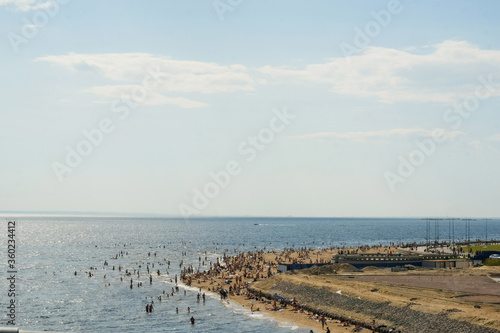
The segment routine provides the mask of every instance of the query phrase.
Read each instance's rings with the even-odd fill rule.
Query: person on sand
[[[327,327],[326,332],[326,333],[330,333],[330,331],[329,327]]]

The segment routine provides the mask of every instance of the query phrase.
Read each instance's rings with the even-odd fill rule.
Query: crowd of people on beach
[[[143,287],[143,282],[148,281],[150,285],[153,285],[155,278],[161,278],[173,285],[170,291],[162,290],[160,294],[155,296],[145,296],[146,304],[142,303],[147,314],[153,314],[155,310],[154,306],[155,302],[164,302],[179,295],[180,290],[179,285],[180,282],[177,274],[171,278],[169,272],[171,261],[167,258],[160,259],[157,251],[151,251],[144,254],[144,260],[133,262],[120,260],[129,256],[129,251],[125,250],[120,250],[102,263],[102,268],[97,265],[90,266],[86,271],[73,271],[74,277],[84,276],[90,279],[97,279],[100,272],[104,283],[104,287],[110,287],[112,282],[125,285],[130,289],[139,288]],[[199,292],[196,297],[196,302],[206,301],[206,294]],[[191,313],[191,309],[188,305],[187,312],[190,317],[188,322],[194,325],[196,320]],[[195,272],[192,266],[184,267],[182,272]],[[116,247],[120,247],[127,248],[130,244],[119,245],[115,244]],[[183,294],[185,299],[189,297],[184,289]],[[179,314],[179,310],[177,306],[174,313]],[[181,259],[179,267],[183,267],[183,262]],[[206,261],[211,263],[206,257],[203,266]],[[188,252],[182,252],[183,257]],[[132,267],[127,267],[126,261]]]
[[[248,287],[254,282],[274,276],[278,271],[278,264],[321,264],[330,262],[335,254],[345,255],[367,253],[374,253],[390,255],[396,253],[396,246],[404,247],[410,251],[417,251],[420,245],[415,243],[401,244],[392,243],[388,245],[362,245],[355,247],[344,246],[324,248],[320,250],[303,247],[297,248],[286,248],[282,250],[256,250],[229,255],[225,252],[220,258],[209,258],[206,252],[198,257],[198,264],[195,258],[192,264],[186,264],[183,259],[178,262],[180,273],[172,277],[169,272],[172,262],[167,258],[161,258],[160,251],[151,251],[143,254],[143,260],[132,263],[127,267],[120,259],[129,256],[126,246],[102,262],[102,267],[92,266],[84,271],[73,271],[74,277],[81,276],[85,278],[94,279],[101,275],[106,288],[118,282],[128,289],[140,288],[149,281],[149,285],[154,285],[156,277],[173,284],[170,291],[164,290],[158,295],[148,296],[141,303],[139,309],[145,309],[147,314],[154,314],[154,304],[159,312],[163,311],[154,302],[163,302],[180,294],[179,284],[199,288],[195,301],[205,303],[206,297],[204,290],[219,295],[221,300],[225,301],[229,298],[235,296],[242,296],[248,301],[252,302],[248,309],[252,312],[267,311],[290,311],[301,314],[320,324],[323,331],[330,332],[328,325],[336,324],[349,329],[353,332],[360,332],[363,328],[348,321],[334,320],[305,308],[297,299],[286,300],[274,294],[274,299],[265,298],[261,293],[249,291]],[[186,322],[195,325],[195,319],[188,305]],[[455,255],[468,255],[465,249],[456,247],[451,249]],[[183,251],[180,257],[185,257],[189,254]],[[175,311],[179,315],[179,310],[176,306]],[[375,330],[374,322],[371,330]],[[183,289],[184,297],[187,291]]]
[[[307,248],[292,249],[288,248],[278,252],[273,250],[265,252],[264,250],[239,253],[233,256],[223,256],[222,260],[218,260],[207,270],[202,271],[186,268],[180,278],[189,286],[194,285],[205,288],[209,291],[220,294],[222,301],[229,296],[244,296],[245,300],[252,301],[250,308],[251,312],[260,311],[264,309],[268,311],[282,311],[289,310],[299,314],[304,314],[310,319],[321,323],[322,329],[330,332],[327,323],[335,323],[358,333],[364,329],[358,325],[353,325],[348,321],[335,321],[307,310],[294,298],[287,304],[284,299],[268,299],[260,293],[252,293],[246,288],[253,282],[271,277],[277,273],[278,264],[324,263],[330,262],[333,254],[357,254],[369,251],[377,253],[391,254],[396,252],[395,246],[371,245],[366,245],[350,249],[345,247],[330,248],[322,250],[315,250]]]
[[[179,284],[199,287],[199,291],[196,296],[196,302],[206,301],[206,296],[202,286],[207,291],[220,295],[221,301],[233,296],[243,296],[248,300],[254,301],[250,307],[250,311],[254,312],[263,309],[270,311],[280,311],[289,310],[297,313],[306,314],[310,319],[321,323],[323,329],[329,332],[327,324],[331,320],[313,313],[308,313],[297,300],[291,300],[290,304],[281,299],[269,300],[261,295],[249,292],[247,288],[252,282],[268,278],[278,273],[278,264],[305,264],[330,262],[333,254],[347,254],[362,253],[374,249],[388,253],[394,249],[388,246],[361,246],[356,248],[336,247],[319,250],[303,247],[297,249],[291,248],[286,248],[280,251],[272,250],[257,250],[228,256],[225,252],[222,257],[211,260],[206,255],[198,257],[198,268],[193,264],[185,264],[183,259],[179,261],[180,274],[171,277],[169,273],[171,262],[168,258],[161,259],[156,250],[145,253],[145,260],[135,262],[135,266],[125,267],[120,259],[128,256],[127,245],[123,245],[124,249],[119,251],[104,261],[101,268],[92,265],[83,275],[93,279],[102,271],[106,287],[110,287],[112,282],[119,276],[119,283],[128,283],[128,289],[143,288],[143,282],[148,281],[152,286],[156,277],[165,279],[173,285],[170,291],[163,290],[160,295],[146,297],[147,302],[144,306],[147,314],[154,314],[154,301],[163,302],[179,294]],[[195,318],[191,314],[191,308],[187,307],[187,313],[191,324],[195,324]],[[75,277],[84,272],[73,271]],[[182,257],[187,256],[187,252],[182,252]],[[177,306],[174,312],[179,313]]]

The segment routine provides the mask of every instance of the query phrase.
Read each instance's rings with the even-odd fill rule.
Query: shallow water
[[[18,270],[16,284],[16,326],[26,330],[118,332],[309,332],[290,323],[279,323],[260,314],[252,314],[242,307],[221,302],[217,296],[208,295],[205,303],[196,301],[197,289],[181,287],[179,292],[159,303],[156,297],[170,292],[175,283],[170,281],[180,272],[179,264],[198,266],[200,257],[214,262],[224,254],[231,255],[238,252],[264,248],[275,249],[306,247],[317,248],[398,242],[424,241],[426,236],[426,222],[419,219],[326,219],[304,218],[213,218],[186,220],[169,218],[61,216],[17,216],[16,221],[16,253]],[[2,277],[0,285],[1,302],[0,327],[7,324],[7,280]],[[140,278],[132,276],[134,283],[130,290],[130,277],[120,281],[120,272],[111,269],[113,265],[133,269],[142,264]],[[475,224],[471,223],[471,239],[485,237],[485,222],[479,221]],[[500,221],[491,219],[488,223],[488,238],[500,238]],[[0,236],[1,253],[6,253],[7,222],[4,217],[3,232]],[[465,223],[459,220],[455,225],[456,239],[465,237]],[[439,231],[441,239],[449,239],[448,221],[441,221]],[[153,273],[160,268],[161,276],[155,276],[151,285],[145,268],[148,262]],[[0,262],[2,276],[7,276],[7,254]],[[155,300],[153,314],[145,313],[145,304]],[[87,277],[91,267],[96,267],[93,278]],[[197,320],[193,327],[188,321],[192,314]],[[139,281],[143,282],[143,287],[136,287]],[[208,263],[199,269],[208,269]],[[432,223],[432,240],[435,237]],[[103,266],[105,259],[110,265]],[[119,256],[120,250],[127,254]],[[167,268],[166,260],[172,264]],[[189,305],[191,313],[186,313]]]

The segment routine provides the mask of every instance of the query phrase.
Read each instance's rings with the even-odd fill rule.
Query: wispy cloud
[[[470,147],[476,151],[479,152],[483,152],[484,148],[484,146],[482,142],[478,140],[473,140],[469,142],[468,145]]]
[[[272,84],[302,84],[306,82],[328,85],[333,93],[348,96],[374,98],[385,103],[408,102],[437,102],[449,104],[459,101],[475,92],[479,76],[488,74],[493,77],[493,84],[497,85],[500,78],[500,50],[484,50],[464,41],[446,41],[436,45],[400,50],[378,47],[367,47],[362,54],[351,56],[348,64],[344,58],[336,58],[323,63],[307,65],[301,69],[268,66],[252,69],[240,64],[225,65],[209,62],[182,60],[177,60],[167,56],[144,53],[69,54],[40,57],[35,61],[43,61],[63,66],[77,73],[93,73],[114,83],[119,90],[121,86],[140,83],[147,70],[155,70],[160,84],[154,92],[164,94],[165,98],[156,98],[158,104],[162,99],[167,105],[170,98],[187,97],[180,95],[189,93],[210,94],[254,91],[256,87]],[[109,96],[107,86],[96,86],[85,90],[104,97]],[[192,101],[189,107],[200,107],[207,104],[201,101]],[[500,89],[496,89],[494,94],[500,95]]]
[[[400,129],[395,129],[372,131],[339,132],[324,132],[301,135],[295,137],[296,139],[309,140],[314,139],[319,140],[323,139],[324,140],[328,139],[361,142],[383,142],[392,139],[414,139],[419,138],[432,137],[439,133],[441,137],[448,139],[454,139],[459,136],[464,135],[464,133],[460,131],[448,131],[441,129],[428,130],[419,128],[404,128]]]
[[[496,134],[492,136],[489,138],[487,139],[490,141],[500,141],[500,133],[498,134]]]
[[[0,6],[6,6],[18,11],[31,11],[40,9],[49,8],[53,6],[53,1],[41,0],[0,0]]]
[[[140,84],[146,75],[151,74],[158,83],[154,93],[150,96],[145,104],[157,105],[162,104],[172,104],[184,107],[198,107],[207,106],[204,102],[193,101],[179,95],[185,93],[199,93],[204,94],[227,93],[241,91],[253,91],[255,84],[254,79],[248,73],[248,69],[242,65],[221,65],[214,63],[195,61],[176,60],[166,56],[160,56],[144,53],[104,54],[81,54],[71,53],[66,55],[56,55],[41,57],[35,61],[44,61],[63,66],[76,72],[92,72],[117,83],[112,85],[90,87],[84,91],[105,97],[116,98],[121,93],[130,88],[130,84]]]
[[[194,101],[184,97],[168,97],[155,91],[150,91],[144,101],[135,101],[139,104],[152,106],[157,105],[174,105],[183,108],[198,108],[207,106],[207,104],[202,102]],[[110,85],[106,86],[94,86],[83,91],[86,92],[104,97],[106,99],[96,101],[96,103],[109,103],[109,99],[115,100],[129,94],[134,89],[135,85]]]
[[[331,85],[331,91],[338,94],[362,97],[374,97],[382,102],[389,103],[410,101],[450,103],[471,94],[474,90],[479,75],[491,74],[495,77],[500,77],[500,50],[483,50],[465,41],[446,41],[441,44],[408,50],[404,51],[379,47],[367,47],[362,54],[351,56],[348,64],[345,58],[336,58],[327,62],[318,64],[311,64],[302,69],[266,66],[259,68],[261,73],[273,79],[275,83],[292,82],[311,82]]]

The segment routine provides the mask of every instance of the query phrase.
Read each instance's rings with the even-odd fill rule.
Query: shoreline
[[[310,311],[298,309],[292,311],[293,307],[288,306],[284,308],[277,303],[252,294],[247,290],[248,286],[276,275],[278,263],[328,263],[334,254],[347,251],[351,253],[360,251],[364,253],[394,253],[397,248],[389,246],[365,246],[355,249],[349,248],[314,250],[302,249],[298,250],[286,249],[282,252],[270,251],[266,252],[260,251],[241,254],[234,257],[224,257],[224,263],[216,263],[208,272],[187,274],[181,279],[185,285],[198,288],[202,292],[210,292],[220,296],[220,290],[227,290],[227,294],[220,299],[224,297],[252,312],[259,312],[280,322],[288,322],[300,327],[313,330],[313,332],[322,332],[329,328],[331,333],[339,333],[353,330],[355,325],[342,326],[342,322],[336,319],[324,318],[324,326],[321,322],[321,317]],[[365,327],[363,331],[368,333],[373,332]]]
[[[325,322],[325,326],[322,327],[319,317],[312,319],[313,313],[309,311],[305,311],[301,313],[293,312],[291,307],[287,305],[287,308],[278,310],[272,310],[273,302],[267,299],[265,301],[263,296],[258,300],[252,299],[248,299],[246,295],[228,295],[226,299],[220,299],[221,302],[225,301],[229,304],[242,308],[253,314],[261,314],[279,323],[288,323],[303,328],[312,330],[314,332],[319,332],[326,331],[327,326],[330,328],[330,332],[335,333],[345,332],[349,329],[352,330],[354,326],[352,325],[339,327],[342,323],[337,320],[328,318]],[[192,283],[191,287],[197,287],[200,293],[209,293],[213,296],[218,297],[220,293],[211,289],[205,284]],[[365,328],[362,332],[373,332]],[[251,289],[251,286],[247,287]]]
[[[448,279],[462,279],[469,276],[481,276],[500,273],[500,268],[479,268],[447,270],[438,270],[423,269],[410,272],[391,273],[389,269],[370,268],[365,270],[350,270],[347,263],[337,272],[339,264],[332,265],[326,269],[313,268],[277,274],[277,263],[324,263],[331,260],[332,255],[341,251],[369,253],[396,253],[396,247],[366,247],[352,249],[297,250],[287,249],[281,252],[269,251],[250,252],[232,257],[224,257],[222,263],[218,262],[208,271],[188,274],[184,276],[183,282],[204,292],[209,292],[214,294],[252,312],[258,312],[280,322],[292,323],[297,326],[319,332],[325,332],[327,328],[333,333],[360,331],[361,327],[363,332],[383,332],[411,325],[403,318],[387,315],[391,312],[407,312],[410,318],[434,322],[440,316],[445,315],[442,326],[457,327],[457,332],[466,332],[472,328],[482,332],[500,332],[500,317],[498,305],[477,305],[477,300],[462,299],[450,290],[432,289],[434,285],[424,286],[401,286],[394,279],[402,276],[404,281],[423,280],[430,276],[430,281],[444,276]],[[349,306],[344,309],[336,304],[327,304],[329,299],[341,296],[343,300],[348,299]],[[358,280],[363,276],[367,278],[372,276],[393,279],[388,282]],[[376,304],[384,305],[387,313],[378,315],[375,309],[381,307]],[[294,296],[300,299],[298,304],[292,305]],[[286,302],[279,297],[273,297],[277,294],[286,298]],[[323,295],[330,295],[326,300]],[[346,322],[353,325],[344,326]],[[351,305],[354,310],[348,310]]]

